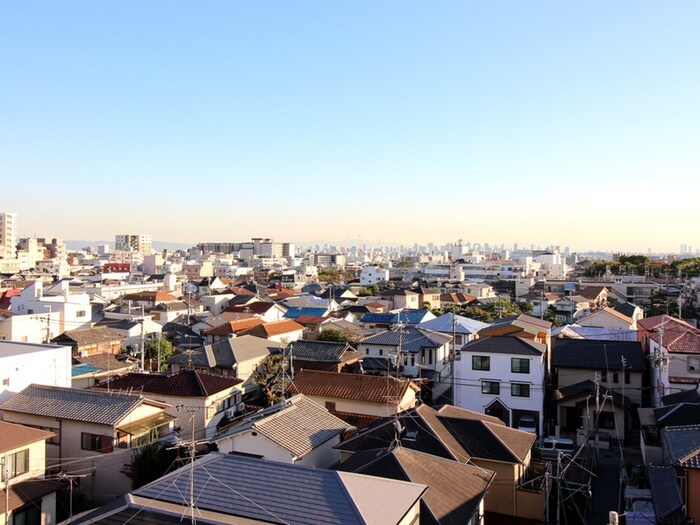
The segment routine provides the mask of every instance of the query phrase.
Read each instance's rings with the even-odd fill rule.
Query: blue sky
[[[682,243],[700,247],[695,206],[700,172],[700,3],[690,2],[229,2],[28,2],[0,5],[0,169],[5,211],[19,212],[20,233],[76,239],[112,239],[116,232],[142,232],[167,241],[243,240],[256,235],[296,241],[450,242],[460,238],[474,242],[568,245],[575,249],[677,250]]]

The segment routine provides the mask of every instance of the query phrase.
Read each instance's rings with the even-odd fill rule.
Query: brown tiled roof
[[[607,288],[603,286],[587,286],[585,287],[581,287],[577,294],[590,300],[594,300],[598,298],[598,297],[604,290],[607,291]]]
[[[255,318],[257,316],[252,313],[245,313],[231,312],[225,311],[218,315],[220,318],[225,320],[229,322],[235,321],[239,321],[247,319]]]
[[[64,338],[70,339],[80,346],[104,343],[105,342],[120,342],[127,338],[120,333],[112,328],[102,326],[88,328],[68,331],[54,339],[59,342]]]
[[[359,374],[349,374],[309,370],[301,370],[294,377],[287,391],[291,393],[301,393],[312,396],[335,398],[385,404],[389,403],[396,404],[405,394],[409,387],[418,388],[411,384],[410,379],[399,380],[391,377],[372,376]]]
[[[249,290],[245,288],[238,286],[231,286],[230,289],[235,295],[245,295],[254,296],[255,294]]]
[[[261,315],[267,312],[272,308],[276,306],[276,303],[272,302],[262,301],[258,301],[243,305],[228,306],[224,311],[226,312],[241,313],[250,313],[257,314]]]
[[[45,496],[64,488],[64,484],[56,481],[40,479],[34,479],[11,484],[7,496],[5,490],[0,490],[0,514],[6,514],[7,507],[11,511],[20,508],[28,504],[38,502]]]
[[[700,354],[700,330],[694,328],[683,321],[665,315],[639,320],[637,324],[645,329],[653,332],[650,336],[653,340],[665,347],[669,352],[676,353],[683,353]]]
[[[17,424],[0,421],[0,453],[21,447],[39,441],[45,440],[55,435],[54,433]]]
[[[329,316],[317,316],[303,315],[297,317],[294,321],[302,325],[318,325],[324,322],[329,319]]]
[[[303,330],[303,326],[292,320],[286,320],[276,321],[268,323],[264,323],[249,329],[238,332],[238,335],[251,335],[264,338],[268,338],[274,336]]]
[[[110,379],[109,388],[114,391],[132,391],[163,395],[190,397],[206,397],[230,388],[242,382],[241,380],[221,375],[207,373],[195,370],[184,370],[176,374],[165,376],[156,374],[132,373]],[[106,382],[95,387],[105,389],[109,386]]]

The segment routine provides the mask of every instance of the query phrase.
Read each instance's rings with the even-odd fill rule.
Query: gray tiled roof
[[[388,515],[399,507],[405,513],[424,491],[426,486],[405,483],[377,478],[304,467],[237,455],[210,454],[196,462],[193,469],[195,504],[198,509],[273,523],[320,525],[347,525],[371,523],[385,523],[391,520]],[[184,505],[183,494],[189,494],[190,467],[186,466],[135,491],[136,496]],[[361,502],[350,494],[358,492],[357,480],[376,495],[380,495],[385,503],[386,521],[379,521],[379,516],[367,516]],[[392,519],[396,523],[404,514],[400,514]],[[397,504],[388,504],[391,495]]]
[[[647,472],[650,486],[652,493],[652,497],[655,515],[657,519],[663,519],[681,510],[683,506],[683,501],[678,484],[671,466],[657,466],[649,465]]]
[[[398,346],[400,342],[402,351],[406,351],[414,353],[418,352],[424,348],[438,348],[451,340],[451,336],[444,335],[437,332],[433,332],[429,330],[420,329],[408,326],[404,328],[401,332],[397,330],[390,330],[362,339],[361,344],[367,344],[393,346]]]
[[[115,425],[142,402],[143,398],[137,396],[96,391],[32,384],[1,405],[0,410],[16,412],[50,417],[109,425]]]
[[[458,334],[475,334],[480,330],[489,326],[488,324],[467,317],[461,316],[449,312],[439,317],[419,324],[417,328],[423,328],[439,332],[452,334],[453,330],[453,318],[454,320],[454,332]]]
[[[644,372],[646,368],[643,351],[640,343],[636,341],[609,341],[577,339],[565,340],[556,339],[552,356],[552,363],[553,367],[597,370],[622,371],[622,358],[624,357],[626,364],[625,370],[633,372]]]
[[[518,337],[504,336],[487,336],[467,343],[462,349],[463,352],[475,352],[495,354],[541,356],[546,349],[546,345]]]
[[[343,342],[315,341],[307,340],[297,340],[291,344],[294,359],[308,360],[338,363],[342,360],[343,354],[347,351],[355,350],[347,343]]]
[[[662,430],[663,439],[672,463],[683,468],[700,469],[700,425],[689,425],[685,426],[667,427]]]
[[[296,456],[300,458],[347,429],[349,425],[340,419],[330,414],[327,410],[303,395],[299,394],[274,406],[260,414],[254,414],[241,424],[225,430],[214,438],[218,439],[242,433],[253,429]]]

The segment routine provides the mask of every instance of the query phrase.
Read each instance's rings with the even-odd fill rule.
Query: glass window
[[[113,451],[113,436],[108,436],[98,435],[87,433],[81,433],[81,448],[84,450],[90,450],[105,453],[109,453]]]
[[[522,383],[511,383],[511,393],[512,397],[530,397],[530,385]]]
[[[7,465],[7,471],[9,479],[16,477],[29,471],[29,449],[25,449],[6,456],[8,464]]]
[[[511,358],[511,373],[521,373],[528,374],[530,371],[530,363],[529,359],[521,358]]]
[[[700,372],[700,356],[689,356],[687,361],[688,365],[688,371],[691,372],[696,372],[694,373]]]
[[[476,356],[472,356],[472,369],[475,370],[490,371],[490,356],[480,356],[474,355]]]
[[[495,381],[481,381],[481,390],[482,394],[498,395],[500,392],[500,383]]]

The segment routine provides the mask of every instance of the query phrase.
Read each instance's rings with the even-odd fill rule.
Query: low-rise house
[[[350,428],[349,424],[333,415],[325,408],[300,393],[260,411],[253,413],[235,422],[218,432],[212,439],[217,445],[219,452],[251,455],[271,460],[320,468],[327,468],[339,461],[340,453],[333,448],[340,443],[341,436]]]
[[[468,306],[469,304],[477,302],[477,297],[466,293],[456,292],[451,292],[447,293],[440,294],[440,303],[443,307],[450,306]]]
[[[402,329],[384,331],[361,340],[358,344],[358,351],[368,357],[387,360],[393,360],[394,364],[402,366],[401,374],[406,377],[425,379],[429,387],[430,396],[434,399],[443,394],[450,388],[452,379],[452,369],[449,357],[451,336],[428,330],[408,326]]]
[[[71,387],[79,389],[90,388],[101,382],[106,380],[111,377],[120,376],[133,371],[138,367],[139,361],[125,354],[116,355],[106,353],[80,357],[74,357],[71,369]]]
[[[295,369],[319,370],[339,373],[345,371],[349,372],[358,366],[363,354],[354,349],[350,344],[342,342],[318,341],[300,339],[289,345],[287,352]]]
[[[239,413],[243,412],[241,392],[238,387],[242,380],[232,377],[212,374],[196,370],[182,370],[172,375],[147,374],[134,372],[111,379],[95,386],[100,389],[117,392],[135,392],[147,398],[166,404],[165,412],[176,419],[176,425],[186,437],[193,431],[197,437],[207,439],[213,436],[220,421],[225,417],[232,418]],[[181,408],[187,406],[187,411]]]
[[[167,523],[180,522],[183,515],[194,512],[199,524],[212,525],[218,523],[306,525],[312,523],[355,525],[415,525],[420,518],[420,501],[428,487],[423,485],[358,474],[306,467],[239,455],[213,453],[199,459],[191,466],[185,466],[133,492],[118,502],[87,514],[73,521],[73,525],[85,525],[93,523]],[[183,494],[192,494],[193,507],[183,498]]]
[[[127,304],[134,308],[144,307],[146,311],[148,311],[159,304],[177,301],[177,297],[169,293],[160,291],[142,291],[144,292],[128,293],[122,296],[120,300],[122,304]]]
[[[388,328],[394,325],[403,324],[412,325],[416,325],[436,318],[430,311],[421,309],[415,310],[409,310],[407,309],[396,312],[380,313],[369,313],[362,316],[360,321],[365,327],[372,328]]]
[[[189,369],[193,369],[226,376],[240,380],[238,387],[245,399],[255,396],[260,387],[253,382],[252,376],[264,358],[273,353],[280,353],[285,348],[284,344],[248,335],[243,336],[223,340],[190,351],[177,354],[168,359],[168,363],[174,373]]]
[[[453,391],[454,405],[496,417],[512,427],[517,427],[524,416],[535,420],[538,434],[542,435],[544,406],[545,372],[546,367],[545,358],[546,348],[544,344],[517,337],[503,336],[488,336],[471,341],[462,347],[460,358],[454,362],[454,384]]]
[[[182,315],[186,315],[188,311],[188,306],[186,302],[182,301],[172,301],[174,302],[161,303],[152,308],[150,312],[152,319],[162,325],[173,321]]]
[[[423,484],[429,487],[421,501],[421,524],[446,524],[457,523],[471,525],[484,525],[484,498],[492,483],[496,472],[403,447],[399,447],[391,450],[358,452],[336,468],[338,470],[382,477]]]
[[[660,397],[682,391],[695,389],[700,381],[700,331],[685,322],[668,316],[664,315],[643,319],[638,322],[638,338],[651,360],[650,381],[652,389],[652,402],[653,406],[659,406]]]
[[[418,324],[416,327],[437,332],[453,337],[455,338],[450,344],[452,353],[457,352],[467,343],[477,338],[479,331],[488,327],[489,325],[485,323],[449,312],[437,318]]]
[[[123,343],[126,338],[122,333],[106,326],[101,326],[68,331],[54,338],[52,342],[59,345],[72,347],[72,355],[82,357],[106,353],[113,354],[117,354],[122,353]]]
[[[636,321],[632,318],[625,315],[612,308],[605,307],[584,317],[578,318],[576,322],[579,326],[598,327],[613,329],[636,330]]]
[[[33,383],[69,387],[71,383],[71,351],[70,347],[51,344],[35,344],[10,341],[0,341],[0,403],[7,400]]]
[[[487,327],[479,331],[479,337],[483,337],[491,335],[500,336],[505,335],[519,337],[545,344],[550,350],[550,334],[552,323],[548,321],[540,319],[524,314],[501,318],[494,321]]]
[[[0,497],[0,522],[14,525],[39,523],[52,524],[56,522],[56,492],[64,487],[63,483],[52,480],[45,479],[46,459],[46,441],[55,437],[54,433],[30,427],[0,421],[0,463],[3,481]]]
[[[19,295],[12,296],[10,300],[11,304],[10,311],[21,314],[47,314],[51,334],[61,333],[67,329],[76,329],[90,326],[92,318],[92,308],[89,294],[71,289],[69,280],[62,280],[55,284],[45,287],[43,281],[36,281],[23,289]]]
[[[300,317],[324,317],[330,315],[330,310],[326,307],[290,307],[284,315],[284,318],[289,319],[295,320]]]
[[[413,291],[405,289],[395,289],[382,291],[380,295],[381,299],[388,301],[391,301],[390,309],[394,310],[405,309],[421,309],[422,307],[420,303],[420,295]]]
[[[4,421],[40,428],[54,433],[55,437],[47,443],[46,454],[48,468],[58,464],[63,472],[79,474],[94,472],[83,480],[82,487],[91,498],[101,501],[107,501],[130,491],[131,481],[127,474],[131,463],[132,452],[143,445],[151,443],[171,433],[174,418],[165,413],[166,405],[140,396],[90,390],[85,390],[32,384],[1,405],[0,409]]]
[[[208,342],[213,343],[219,341],[236,337],[238,334],[250,329],[264,324],[263,320],[257,317],[248,317],[248,318],[226,321],[209,328],[202,330],[202,334]]]
[[[242,314],[252,314],[257,317],[261,318],[265,322],[273,322],[283,320],[286,316],[287,310],[276,303],[265,301],[255,301],[242,305],[228,306],[223,312],[228,312]]]
[[[589,340],[557,340],[554,347],[552,359],[552,369],[557,390],[554,397],[555,406],[551,413],[562,430],[568,432],[576,432],[579,427],[589,431],[593,429],[593,414],[595,406],[596,384],[600,387],[601,414],[598,418],[599,431],[613,436],[618,435],[623,439],[637,407],[641,405],[642,397],[642,378],[646,368],[645,361],[641,346],[638,342]]]
[[[383,417],[400,412],[416,406],[420,389],[409,379],[401,379],[355,374],[336,373],[312,370],[301,370],[295,374],[292,381],[287,388],[287,392],[291,394],[301,393],[351,424],[355,424],[357,418],[362,416]]]
[[[425,404],[399,414],[395,417],[386,417],[373,423],[338,445],[343,461],[351,460],[351,455],[365,451],[378,451],[386,448],[391,443],[398,439],[402,448],[411,449],[495,472],[495,476],[484,501],[487,524],[491,520],[496,523],[530,519],[539,522],[544,521],[547,507],[548,490],[545,482],[547,466],[533,461],[531,450],[536,438],[535,434],[507,427],[498,418],[446,405],[438,411]]]
[[[275,342],[286,343],[293,342],[303,337],[304,327],[292,320],[284,320],[280,321],[265,323],[243,331],[239,332],[238,336],[245,335],[250,335],[270,340]]]

